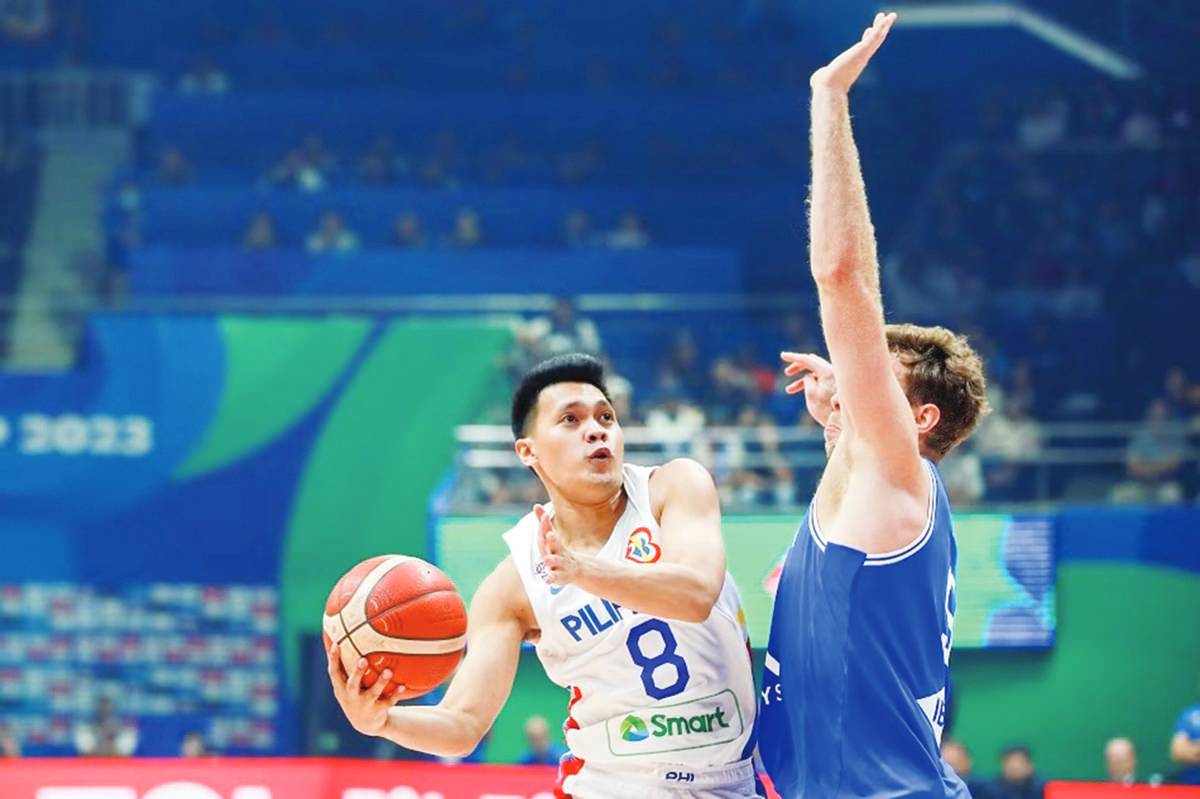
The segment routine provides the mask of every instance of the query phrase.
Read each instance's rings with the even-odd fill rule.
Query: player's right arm
[[[395,706],[380,696],[390,676],[386,671],[371,689],[360,689],[366,662],[362,659],[347,679],[335,649],[329,651],[329,673],[335,696],[351,724],[362,734],[382,737],[409,749],[447,757],[462,757],[472,752],[492,725],[510,694],[518,664],[521,644],[534,625],[517,570],[510,557],[505,559],[484,581],[473,598],[469,615],[466,654],[442,701],[437,706]]]
[[[863,177],[850,121],[848,92],[885,39],[895,19],[895,14],[878,14],[859,42],[812,75],[812,184],[810,208],[810,262],[819,297],[823,329],[836,380],[838,402],[851,443],[864,444],[888,485],[919,490],[925,478],[919,455],[917,431],[911,408],[895,374],[886,340],[875,236],[869,213]]]

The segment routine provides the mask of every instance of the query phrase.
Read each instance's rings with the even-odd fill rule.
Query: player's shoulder
[[[653,471],[650,476],[651,485],[655,487],[670,488],[701,488],[715,486],[714,481],[708,469],[694,459],[683,457],[671,460],[657,467],[652,467]]]
[[[717,493],[715,483],[707,468],[695,460],[688,458],[676,458],[655,468],[649,478],[649,487],[653,512],[656,518],[661,518],[662,511],[673,502],[685,502],[702,505],[706,498],[712,502],[717,502]]]

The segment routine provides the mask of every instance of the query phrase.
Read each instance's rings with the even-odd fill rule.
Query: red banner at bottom
[[[554,767],[466,765],[452,766],[424,763],[292,758],[270,759],[233,759],[207,758],[192,760],[160,760],[38,759],[0,761],[0,796],[4,799],[552,799],[556,772]]]
[[[450,766],[424,763],[292,758],[269,759],[232,759],[208,758],[192,760],[150,760],[52,759],[0,760],[0,796],[4,799],[552,799],[556,769],[549,767],[470,765]],[[1055,782],[1048,784],[1044,799],[1198,799],[1200,789],[1177,786],[1161,787]]]
[[[1200,787],[1171,786],[1130,785],[1107,783],[1052,782],[1047,784],[1043,799],[1200,799]]]

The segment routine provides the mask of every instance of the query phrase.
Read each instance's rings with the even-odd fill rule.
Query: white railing
[[[649,464],[680,456],[694,457],[713,471],[718,483],[738,472],[788,469],[796,476],[796,484],[815,482],[826,461],[821,429],[814,427],[707,427],[692,435],[663,438],[645,427],[624,427],[626,456],[631,462]],[[1121,481],[1131,441],[1143,423],[1056,422],[1039,424],[1041,444],[1036,450],[1011,454],[997,454],[979,450],[968,444],[963,451],[978,460],[982,469],[1011,465],[1027,471],[1023,495],[1000,500],[983,495],[980,504],[1003,502],[1005,506],[1053,503],[1061,499],[1061,484],[1073,476],[1091,474],[1111,488]],[[458,476],[460,484],[474,472],[489,472],[522,485],[534,479],[514,455],[512,431],[504,425],[467,425],[456,428]],[[1185,453],[1185,468],[1195,468],[1200,461],[1200,431],[1194,431]],[[490,510],[460,493],[451,503],[452,509],[467,512]]]

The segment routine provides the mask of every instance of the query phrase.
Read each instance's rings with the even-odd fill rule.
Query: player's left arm
[[[926,489],[912,409],[895,375],[885,333],[876,244],[857,147],[852,133],[848,92],[886,38],[896,15],[880,13],[858,42],[813,75],[811,111],[812,181],[810,212],[810,263],[818,293],[823,327],[849,443],[870,457],[856,458],[859,464],[871,463],[882,484],[917,494]]]
[[[550,584],[576,584],[588,592],[640,613],[687,622],[701,622],[707,619],[720,595],[725,579],[725,554],[720,525],[720,508],[716,488],[708,471],[691,459],[676,459],[658,469],[651,477],[651,491],[660,528],[659,539],[650,544],[655,561],[648,563],[614,562],[571,552],[543,519],[543,548]]]

